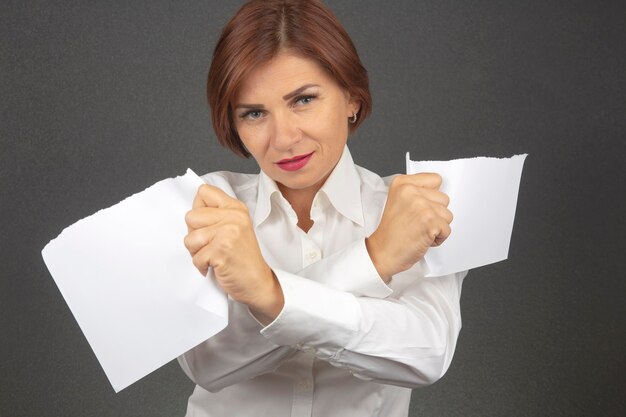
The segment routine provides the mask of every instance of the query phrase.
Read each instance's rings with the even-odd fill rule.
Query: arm
[[[295,347],[302,350],[313,352],[318,358],[347,369],[357,377],[383,383],[411,387],[432,383],[441,377],[449,367],[461,325],[459,302],[462,281],[466,272],[440,277],[415,279],[413,270],[408,270],[397,277],[403,280],[414,280],[396,296],[385,299],[355,296],[282,271],[275,271],[283,289],[285,304],[279,316],[260,332],[269,340],[278,345]]]
[[[375,377],[401,385],[425,383],[432,380],[434,374],[422,361],[415,367],[411,359],[420,360],[423,356],[412,356],[410,360],[402,360],[405,350],[418,343],[424,345],[423,351],[429,357],[437,356],[434,352],[443,352],[444,372],[453,351],[461,319],[446,341],[447,348],[443,347],[441,335],[444,329],[454,329],[455,324],[450,312],[458,301],[448,297],[448,305],[442,304],[436,293],[424,291],[426,279],[416,288],[417,296],[407,289],[397,298],[400,308],[391,302],[374,298],[387,296],[391,290],[381,283],[374,270],[388,282],[390,278],[417,262],[415,251],[423,254],[429,245],[446,239],[441,229],[447,227],[450,220],[434,222],[432,213],[419,220],[424,224],[417,228],[419,234],[426,235],[426,239],[409,239],[400,245],[400,252],[388,243],[389,225],[383,227],[386,218],[400,219],[406,213],[415,220],[415,208],[405,208],[393,202],[414,199],[409,184],[402,184],[399,198],[394,198],[391,190],[381,225],[369,239],[377,243],[367,248],[364,241],[356,242],[333,256],[337,259],[346,259],[345,254],[352,254],[348,258],[365,259],[369,262],[334,262],[329,258],[304,271],[303,276],[313,276],[320,271],[331,272],[317,277],[353,277],[356,270],[349,265],[366,265],[364,276],[369,277],[365,286],[359,280],[328,280],[337,283],[341,291],[334,290],[319,282],[314,282],[300,276],[276,270],[250,281],[250,276],[268,268],[257,247],[244,252],[260,255],[251,257],[259,260],[257,267],[249,268],[250,262],[246,261],[248,268],[241,261],[241,252],[222,253],[224,247],[239,247],[228,240],[217,245],[218,251],[210,250],[211,242],[215,237],[215,231],[208,231],[209,239],[198,237],[197,230],[192,233],[195,237],[186,242],[196,265],[202,272],[208,264],[214,267],[219,284],[241,303],[245,304],[266,323],[275,322],[261,332],[273,344],[261,356],[258,351],[253,352],[248,361],[235,361],[240,369],[232,371],[228,376],[251,377],[275,368],[281,362],[264,361],[259,358],[273,358],[281,361],[294,353],[284,349],[297,348],[317,349],[322,357],[336,364],[348,366],[357,371],[369,369]],[[209,209],[203,215],[210,217],[219,211],[219,219],[208,221],[208,226],[228,218],[229,236],[247,236],[252,229],[249,224],[238,225],[233,220],[250,218],[241,214],[241,205],[227,199],[212,190],[209,197],[218,199],[205,205],[203,211],[207,207],[215,207],[221,210]],[[411,333],[417,329],[424,340],[407,339],[405,343],[394,343],[391,349],[384,348],[381,352],[365,350],[361,348],[373,342],[366,337],[371,333],[376,338],[377,330],[407,331],[397,327],[397,323],[406,323]],[[391,362],[396,370],[389,380],[389,374],[377,374],[375,365],[366,366],[370,357],[379,362]],[[412,370],[423,377],[417,381],[409,378],[393,379],[393,375]],[[313,329],[316,339],[309,341],[307,336],[294,330],[294,325]],[[387,222],[395,226],[400,225],[400,232],[416,233],[400,221]],[[190,374],[194,374],[194,369],[185,360],[182,367]],[[200,228],[193,218],[187,218],[190,229]],[[373,297],[355,298],[350,290]],[[455,277],[457,281],[453,287],[460,293],[460,277]],[[243,244],[256,243],[256,239],[243,239]],[[255,361],[268,365],[264,368],[254,367]],[[444,224],[434,232],[431,226],[436,223]],[[392,321],[379,318],[389,313]],[[267,286],[258,287],[258,282],[267,282]],[[212,381],[226,380],[218,375]],[[197,370],[208,369],[204,366],[195,366]],[[278,350],[277,346],[283,346],[281,353],[273,352]],[[196,359],[196,364],[210,362]],[[384,263],[376,263],[375,259],[384,259]],[[423,211],[424,205],[422,200],[418,206]],[[239,213],[233,217],[230,208]],[[229,378],[230,383],[237,382],[235,378]],[[413,271],[412,280],[419,275]],[[434,191],[426,191],[430,197]],[[236,233],[230,233],[236,225]],[[268,290],[258,292],[259,287]],[[285,296],[294,301],[288,303]],[[184,359],[189,359],[190,354],[186,354]],[[200,378],[191,377],[200,383]],[[250,372],[240,372],[247,368]],[[228,268],[220,270],[225,264]],[[436,314],[428,313],[434,309]]]
[[[295,274],[274,270],[280,282],[285,299],[285,306],[277,319],[265,328],[250,315],[246,305],[230,301],[230,325],[221,332],[180,357],[181,366],[192,380],[210,391],[216,391],[230,385],[276,369],[284,361],[292,357],[296,350],[312,351],[320,358],[334,365],[343,367],[358,377],[389,384],[414,387],[434,382],[443,375],[450,365],[461,326],[459,303],[462,282],[466,272],[443,277],[423,278],[419,263],[407,271],[395,275],[391,286],[396,292],[390,298],[382,299],[393,291],[376,275],[369,285],[360,285],[372,278],[373,263],[368,259],[363,259],[364,244],[361,240]]]
[[[279,346],[266,338],[259,332],[263,327],[249,312],[247,304],[229,298],[229,324],[223,331],[195,347],[178,358],[182,368],[191,380],[210,391],[217,391],[225,387],[273,370],[295,354],[296,350],[288,346]],[[363,238],[320,261],[298,272],[302,277],[320,277],[323,283],[354,294],[384,297],[390,294],[392,290],[383,283],[370,259]],[[190,214],[206,209],[203,198],[199,196],[194,203],[194,208],[186,218],[190,231],[199,229],[198,219]],[[237,215],[245,209],[222,196],[221,204],[224,212],[236,211],[235,219],[250,218],[246,212],[244,216]],[[206,244],[200,238],[200,243],[194,244],[193,239],[188,237],[185,242],[193,256],[197,255]],[[222,181],[218,187],[233,198],[234,193],[228,184]],[[203,274],[207,263],[194,261]],[[246,252],[256,252],[256,247]],[[233,203],[233,208],[226,207]],[[240,250],[242,245],[236,245]],[[233,262],[220,262],[228,264]]]
[[[347,369],[358,377],[409,387],[432,383],[443,375],[449,366],[461,325],[459,309],[459,300],[463,273],[434,278],[424,278],[419,263],[430,246],[439,246],[450,233],[451,213],[447,210],[448,198],[438,190],[442,179],[433,173],[396,177],[391,184],[382,218],[376,230],[366,241],[367,250],[380,276],[387,283],[393,278],[394,295],[385,299],[370,297],[357,297],[345,291],[337,291],[313,281],[281,271],[275,271],[281,285],[284,305],[280,314],[261,333],[278,345],[294,346],[313,352],[320,358]]]
[[[181,368],[192,381],[210,392],[216,392],[226,387],[234,384],[274,370],[297,352],[289,346],[279,346],[261,335],[260,331],[262,327],[249,313],[247,306],[229,299],[229,324],[224,330],[198,345],[182,355],[178,359]]]
[[[263,326],[250,314],[247,306],[230,299],[229,304],[229,324],[223,331],[195,347],[178,358],[181,367],[190,379],[207,390],[214,392],[228,386],[274,370],[298,351],[294,347],[277,345],[261,333]],[[305,278],[315,278],[323,285],[360,296],[365,295],[382,298],[388,296],[392,291],[380,278],[367,252],[364,239],[352,243],[345,248],[303,269],[295,275]]]

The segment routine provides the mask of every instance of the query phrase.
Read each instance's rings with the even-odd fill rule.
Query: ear
[[[361,105],[360,100],[359,100],[355,97],[350,96],[348,100],[347,107],[348,113],[348,117],[352,117],[355,113],[356,115],[360,110]]]

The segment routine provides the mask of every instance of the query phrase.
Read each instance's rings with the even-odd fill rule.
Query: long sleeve
[[[177,358],[181,367],[190,379],[207,390],[214,392],[241,381],[249,379],[264,373],[271,372],[296,353],[296,348],[288,345],[280,345],[265,337],[261,332],[263,327],[250,315],[247,307],[229,299],[229,324],[224,330]],[[338,290],[358,296],[367,294],[372,297],[384,297],[393,292],[379,277],[367,253],[363,239],[359,239],[336,253],[313,264],[293,275],[307,281],[312,278],[321,277],[318,285]]]
[[[424,278],[421,261],[405,272],[394,275],[388,285],[379,277],[364,242],[378,228],[387,197],[389,181],[353,164],[348,148],[313,200],[310,215],[314,225],[306,232],[297,227],[298,218],[274,181],[262,172],[258,176],[223,172],[206,175],[204,180],[223,189],[247,205],[264,258],[276,275],[283,292],[285,303],[279,315],[267,327],[259,323],[246,306],[230,300],[230,324],[220,333],[181,356],[179,360],[183,369],[198,384],[189,402],[188,415],[210,412],[218,416],[246,409],[245,415],[307,415],[318,417],[333,415],[382,415],[398,417],[406,415],[411,394],[410,388],[434,382],[446,372],[452,359],[461,325],[459,302],[465,272],[434,278]],[[354,403],[344,398],[359,398]]]
[[[357,377],[383,383],[411,387],[432,383],[440,378],[449,367],[461,325],[459,302],[462,281],[467,272],[432,278],[414,277],[413,281],[392,298],[358,297],[346,291],[340,291],[299,276],[282,271],[275,271],[285,294],[285,305],[279,316],[260,332],[269,340],[281,346],[293,346],[312,353],[334,365],[346,368]],[[418,266],[398,277],[399,281],[409,281]]]
[[[285,360],[294,354],[295,350],[287,346],[280,346],[265,338],[260,333],[262,326],[250,316],[246,306],[229,299],[229,324],[224,330],[178,357],[179,364],[190,379],[208,391],[215,392],[234,384],[274,370]]]
[[[247,203],[264,256],[280,282],[286,303],[277,318],[264,328],[243,305],[230,300],[230,324],[221,332],[180,357],[181,366],[193,381],[207,390],[213,392],[276,370],[302,352],[312,353],[319,359],[348,371],[358,378],[405,387],[414,387],[434,382],[446,372],[452,359],[461,325],[459,302],[464,272],[441,277],[424,278],[420,262],[405,272],[395,275],[388,286],[379,276],[366,249],[365,240],[378,226],[387,195],[387,185],[383,179],[368,171],[354,166],[347,152],[316,197],[311,211],[314,227],[306,234],[297,228],[295,214],[272,180],[261,173],[258,178],[229,173],[212,174],[204,179]]]

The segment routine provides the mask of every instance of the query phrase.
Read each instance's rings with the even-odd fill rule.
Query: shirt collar
[[[364,226],[364,220],[361,197],[361,184],[360,177],[347,146],[346,146],[338,163],[320,191],[324,193],[335,209],[345,217],[361,226]]]
[[[262,171],[259,173],[259,182],[257,200],[253,221],[254,221],[254,226],[256,227],[266,220],[271,211],[272,205],[271,201],[274,194],[278,193],[280,196],[280,192],[275,182]]]
[[[364,226],[364,218],[363,214],[360,189],[361,185],[360,177],[347,146],[346,146],[337,164],[329,177],[318,193],[323,193],[336,210],[345,217],[361,226]],[[253,219],[255,228],[266,220],[270,214],[272,209],[272,199],[275,194],[282,196],[276,183],[262,171],[259,173],[259,181],[257,201]]]

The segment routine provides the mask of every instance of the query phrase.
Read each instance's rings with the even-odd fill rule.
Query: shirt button
[[[312,251],[307,254],[307,255],[310,260],[313,260],[317,258],[318,254],[316,251]]]

